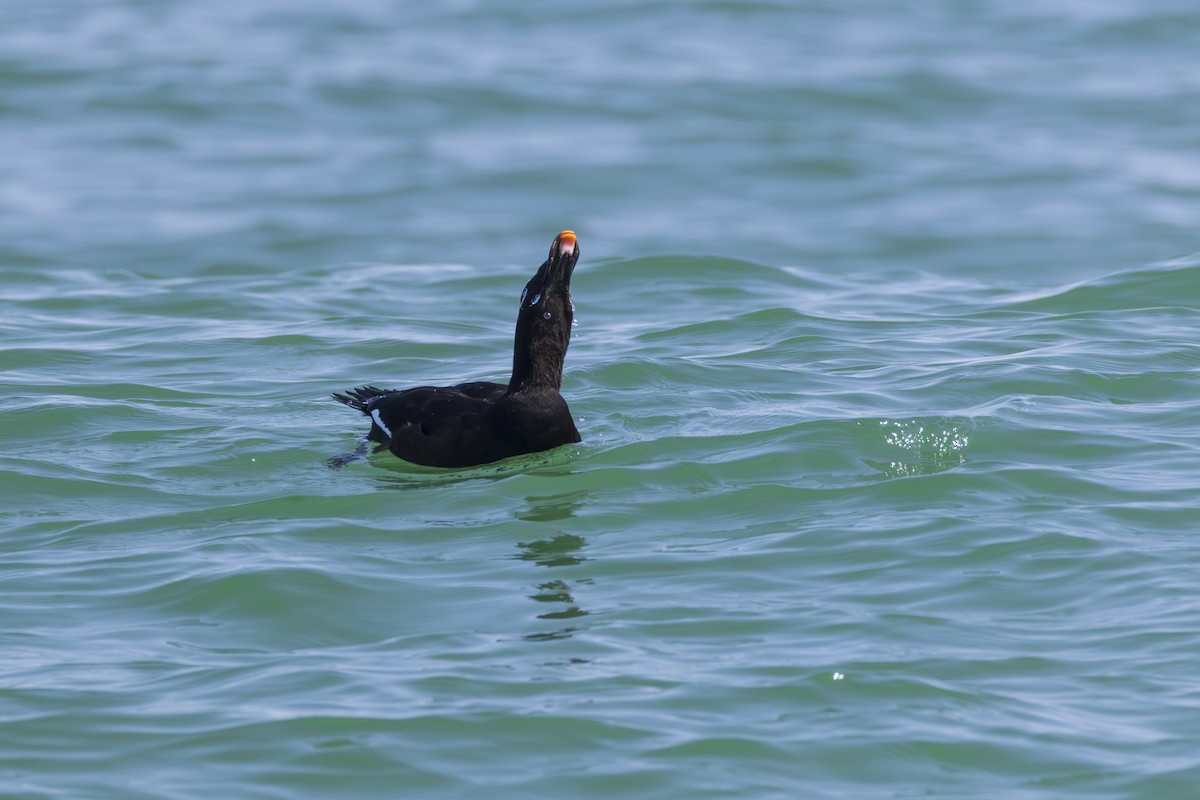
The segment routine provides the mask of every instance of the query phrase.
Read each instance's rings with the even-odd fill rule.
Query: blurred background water
[[[464,797],[962,797],[1195,798],[1200,779],[1198,421],[1200,289],[1200,74],[1194,68],[1200,8],[1185,2],[612,2],[583,8],[553,0],[504,7],[474,2],[53,0],[0,7],[0,415],[0,797]],[[584,253],[573,284],[578,318],[563,388],[585,440],[577,447],[463,473],[418,469],[384,455],[332,472],[323,460],[353,448],[365,425],[327,395],[363,382],[398,386],[507,377],[517,295],[559,228],[576,230]]]

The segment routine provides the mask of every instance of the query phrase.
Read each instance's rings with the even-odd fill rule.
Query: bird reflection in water
[[[575,567],[588,560],[580,553],[587,544],[584,538],[572,534],[558,533],[548,538],[518,543],[518,558],[541,567],[556,569]],[[569,620],[585,616],[589,613],[580,607],[573,593],[572,586],[591,584],[591,579],[582,579],[571,582],[558,578],[535,584],[536,592],[528,596],[537,602],[552,604],[558,607],[536,617],[545,620]],[[570,518],[581,503],[578,496],[530,498],[530,509],[517,515],[522,520],[541,523],[559,521]],[[578,627],[565,627],[555,630],[526,635],[525,640],[542,641],[570,638]]]
[[[588,560],[577,553],[586,543],[581,537],[567,534],[560,534],[550,539],[518,544],[521,551],[520,558],[546,568],[557,568],[575,566]],[[554,620],[563,620],[586,616],[588,612],[580,608],[573,594],[571,585],[563,579],[554,579],[536,584],[536,592],[529,597],[541,603],[562,604],[558,609],[537,615],[539,619]],[[526,638],[538,640],[553,638],[564,638],[574,632],[574,627],[560,631],[533,635]],[[581,579],[573,583],[580,585],[591,584],[591,579]]]

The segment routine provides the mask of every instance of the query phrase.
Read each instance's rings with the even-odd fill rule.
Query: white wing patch
[[[377,426],[390,438],[392,437],[392,432],[382,421],[380,413],[378,409],[372,409],[370,415]]]

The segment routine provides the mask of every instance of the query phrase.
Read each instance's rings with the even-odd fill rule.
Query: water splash
[[[972,431],[965,424],[942,418],[924,419],[914,418],[906,420],[882,419],[875,423],[883,434],[883,444],[890,448],[897,448],[901,451],[887,461],[866,461],[888,477],[905,477],[942,472],[964,464]],[[865,426],[871,423],[859,423]]]

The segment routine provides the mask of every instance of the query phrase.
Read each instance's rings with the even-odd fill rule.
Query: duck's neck
[[[555,319],[554,324],[541,320],[531,320],[527,314],[518,319],[514,342],[513,370],[508,388],[509,392],[543,388],[559,391],[561,387],[564,361],[570,337],[570,320]]]

